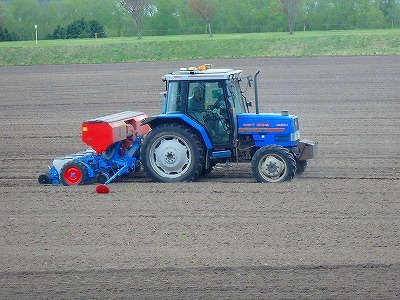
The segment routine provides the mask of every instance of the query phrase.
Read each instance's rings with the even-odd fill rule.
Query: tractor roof
[[[192,80],[200,80],[221,79],[240,78],[242,70],[224,69],[212,69],[210,65],[203,65],[197,68],[193,67],[187,68],[181,68],[180,70],[167,74],[163,76],[163,81],[171,81]]]

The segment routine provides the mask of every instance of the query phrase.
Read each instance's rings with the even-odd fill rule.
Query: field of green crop
[[[157,61],[189,59],[230,58],[280,56],[309,56],[332,55],[387,55],[400,54],[400,29],[382,30],[327,31],[319,32],[297,32],[291,35],[287,33],[263,33],[215,35],[211,37],[207,35],[167,36],[154,36],[141,39],[133,38],[82,39],[76,40],[39,40],[37,45],[35,41],[5,42],[0,42],[0,65],[68,64],[75,63],[128,62],[139,61]]]

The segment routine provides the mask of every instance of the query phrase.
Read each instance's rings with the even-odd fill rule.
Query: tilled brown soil
[[[160,76],[181,67],[204,63],[195,61],[108,64],[0,67],[0,150],[0,298],[13,299],[74,298],[185,299],[296,299],[300,298],[395,299],[400,298],[400,138],[400,56],[360,56],[354,57],[273,58],[210,61],[214,66],[243,69],[245,76],[262,70],[258,81],[261,111],[279,111],[284,108],[299,116],[303,137],[318,141],[318,159],[310,160],[307,172],[288,183],[276,184],[256,184],[248,164],[220,166],[209,175],[192,183],[168,184],[151,183],[141,172],[137,177],[113,183],[109,195],[96,195],[94,185],[71,187],[38,185],[37,176],[44,172],[53,158],[86,149],[80,138],[81,123],[85,120],[126,110],[139,110],[151,115],[160,113],[164,86]]]

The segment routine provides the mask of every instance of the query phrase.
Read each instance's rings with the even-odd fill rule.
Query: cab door
[[[212,80],[208,81],[189,81],[188,92],[189,90],[187,103],[191,103],[195,100],[192,100],[196,93],[204,100],[204,105],[202,109],[198,109],[198,102],[196,110],[191,110],[189,106],[187,111],[188,115],[204,126],[207,131],[214,148],[231,148],[232,146],[234,133],[233,126],[232,117],[230,116],[229,105],[227,97],[227,92],[224,87],[225,81],[217,80]]]
[[[227,80],[226,83],[227,102],[229,114],[231,121],[231,126],[232,143],[233,145],[238,138],[237,135],[237,130],[238,124],[237,119],[237,115],[243,113],[247,112],[242,96],[241,89],[238,80],[232,79],[234,80]]]

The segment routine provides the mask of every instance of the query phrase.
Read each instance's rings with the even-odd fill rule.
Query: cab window
[[[231,108],[234,108],[235,114],[238,114],[247,112],[244,101],[243,102],[242,96],[241,89],[238,81],[234,81],[232,82],[227,82],[228,90],[229,97],[228,98]]]
[[[167,96],[166,94],[165,105],[165,113],[168,114],[175,113],[179,113],[181,110],[182,96],[183,86],[182,82],[169,82]]]

